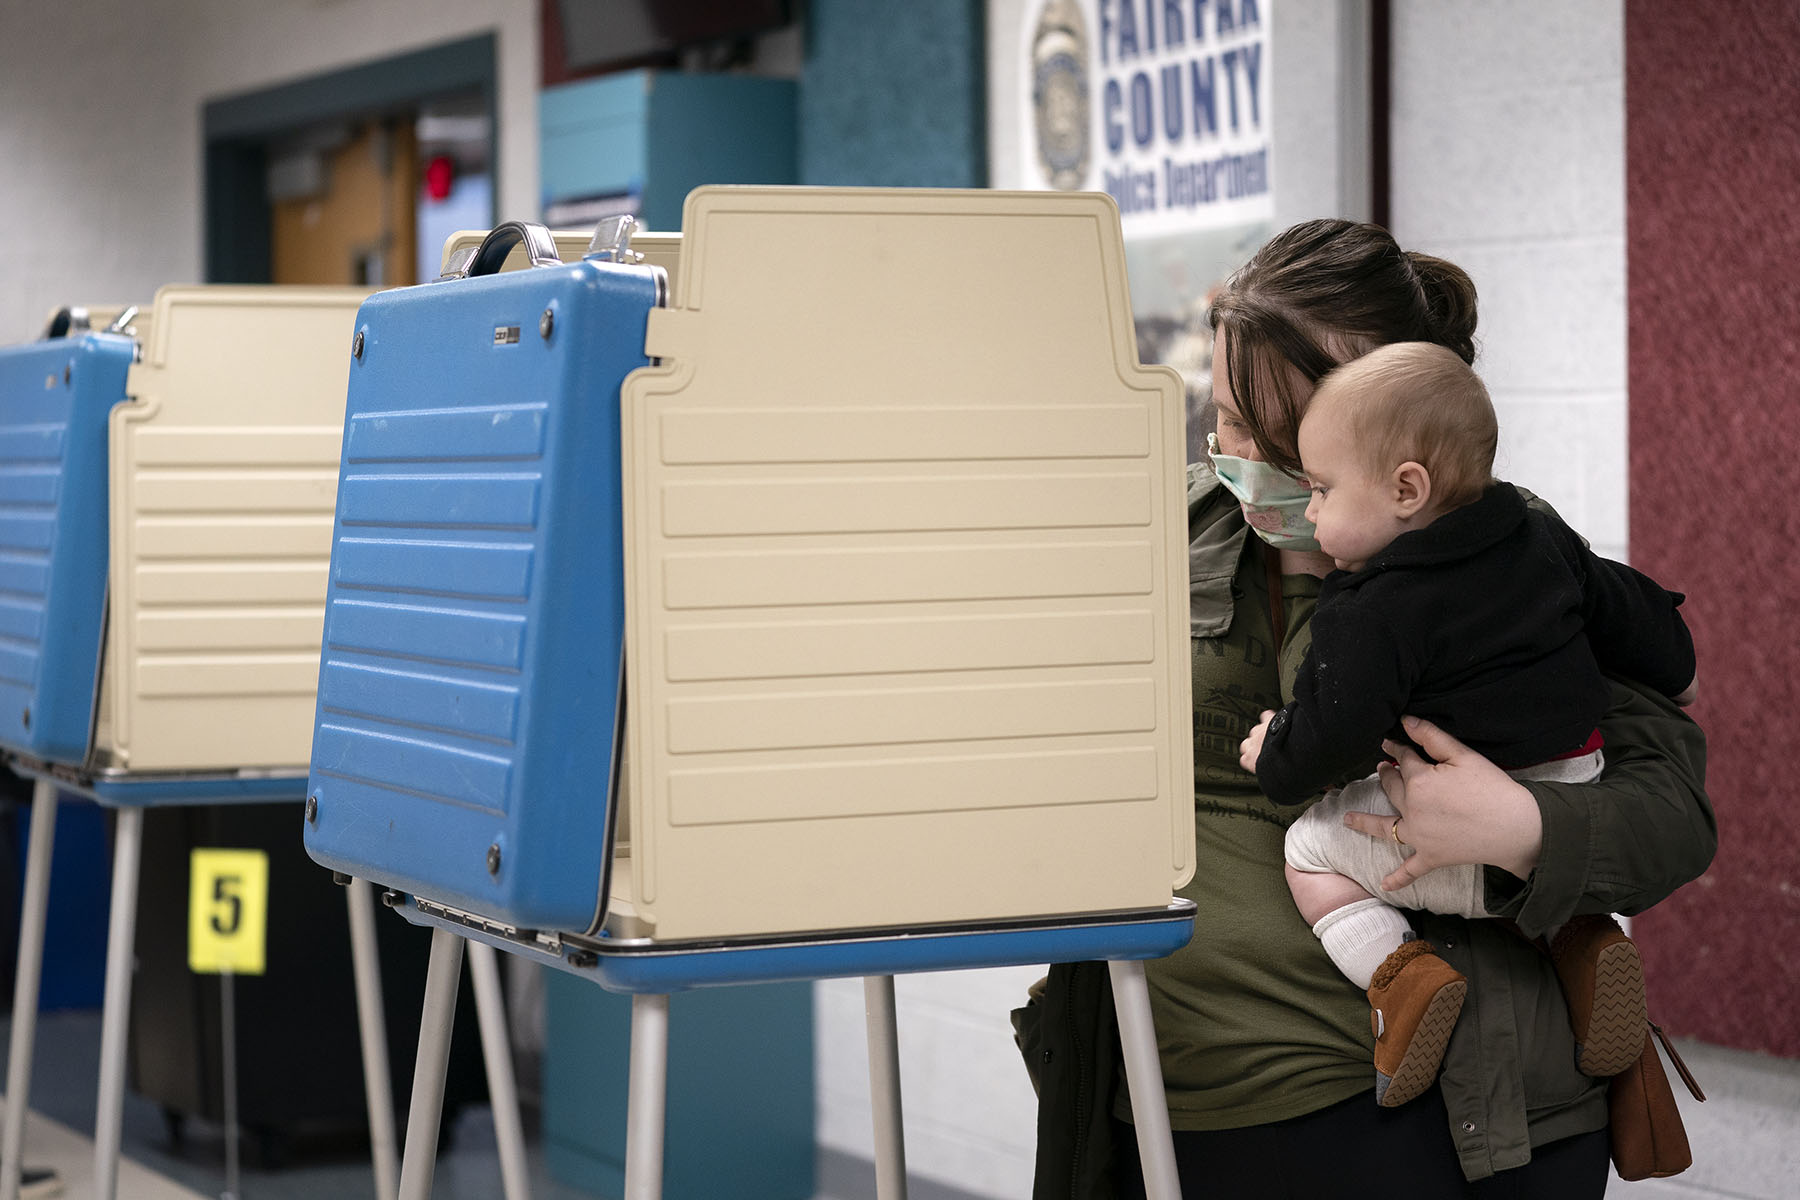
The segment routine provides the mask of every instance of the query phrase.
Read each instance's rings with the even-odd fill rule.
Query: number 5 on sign
[[[268,854],[259,850],[194,849],[191,853],[189,935],[189,967],[195,973],[224,973],[259,975],[264,972],[268,879]]]

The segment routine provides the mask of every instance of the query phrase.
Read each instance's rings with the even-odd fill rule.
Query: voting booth
[[[56,788],[84,795],[117,809],[96,1154],[100,1195],[111,1196],[116,1180],[142,817],[145,807],[303,799],[312,739],[318,657],[354,312],[366,290],[181,285],[160,290],[148,312],[128,311],[104,331],[65,312],[40,342],[0,350],[0,641],[0,749],[53,806]],[[21,1015],[35,1010],[51,821],[35,821],[31,834],[6,1115],[5,1172],[17,1180],[33,1028]],[[393,1137],[385,1054],[368,1055],[380,1007],[373,966],[372,899],[351,890],[372,1124],[385,1112],[390,1160]]]
[[[346,331],[362,291],[171,286],[130,327],[137,333],[91,332],[0,350],[0,411],[9,452],[0,463],[0,487],[33,510],[10,521],[4,564],[18,598],[6,607],[20,650],[10,652],[0,691],[0,744],[22,762],[122,805],[226,794],[301,796],[310,743],[315,663],[334,497]]]
[[[327,601],[305,840],[315,860],[386,885],[408,919],[435,926],[447,970],[465,937],[526,955],[635,995],[628,1195],[657,1193],[666,993],[713,983],[868,976],[882,1195],[903,1189],[890,977],[896,972],[1096,958],[1112,960],[1151,1195],[1169,1194],[1174,1169],[1140,963],[1186,944],[1193,906],[1173,895],[1194,871],[1182,383],[1172,370],[1138,363],[1116,209],[1100,194],[704,187],[690,195],[674,271],[640,260],[626,231],[604,228],[583,260],[565,264],[546,230],[514,223],[455,253],[444,280],[372,296],[358,314]],[[414,1107],[402,1195],[426,1194],[434,1113]],[[424,1040],[441,1021],[441,986],[430,982]]]

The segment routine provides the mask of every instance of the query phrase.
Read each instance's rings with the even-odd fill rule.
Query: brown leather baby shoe
[[[1575,916],[1558,931],[1550,946],[1550,955],[1562,986],[1577,1046],[1577,1063],[1581,1072],[1597,1078],[1620,1074],[1639,1059],[1648,1022],[1642,961],[1636,946],[1609,915]]]
[[[1368,991],[1375,1042],[1376,1096],[1378,1105],[1391,1108],[1405,1103],[1427,1090],[1434,1080],[1466,995],[1467,979],[1436,954],[1429,943],[1415,938],[1404,943],[1377,968]]]

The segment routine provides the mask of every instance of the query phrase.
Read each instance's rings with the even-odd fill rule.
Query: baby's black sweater
[[[1684,598],[1625,565],[1595,555],[1555,515],[1528,507],[1512,484],[1490,486],[1478,500],[1396,538],[1358,572],[1332,572],[1323,582],[1312,624],[1312,646],[1296,677],[1293,701],[1271,721],[1256,769],[1263,792],[1278,803],[1300,803],[1367,767],[1384,737],[1397,737],[1403,714],[1429,719],[1506,770],[1527,766],[1577,751],[1589,740],[1609,702],[1602,669],[1674,695],[1694,680],[1693,641],[1677,609]]]

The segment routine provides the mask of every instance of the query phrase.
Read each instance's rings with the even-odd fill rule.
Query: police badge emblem
[[[1082,188],[1088,172],[1090,131],[1088,71],[1089,43],[1080,4],[1075,0],[1047,0],[1042,9],[1030,44],[1037,161],[1048,185],[1062,191]]]

